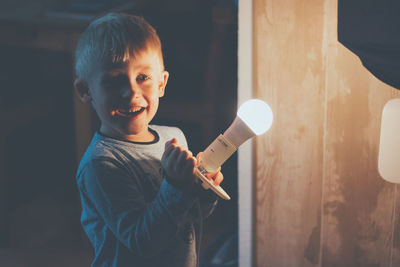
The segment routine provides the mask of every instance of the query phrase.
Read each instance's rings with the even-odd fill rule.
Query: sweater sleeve
[[[143,194],[133,178],[126,174],[121,166],[118,166],[118,162],[110,160],[94,160],[87,164],[78,177],[78,186],[82,194],[93,207],[118,240],[126,246],[131,251],[139,255],[148,257],[155,255],[167,247],[169,242],[175,235],[180,227],[180,223],[194,203],[195,199],[191,194],[186,194],[180,191],[171,185],[164,179],[156,196],[151,203],[146,203]]]
[[[210,189],[206,190],[199,184],[198,194],[197,195],[199,199],[202,218],[204,219],[211,215],[215,209],[216,206],[218,202],[218,196]]]

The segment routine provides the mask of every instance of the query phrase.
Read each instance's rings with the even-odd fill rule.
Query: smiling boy
[[[143,18],[122,14],[111,13],[92,22],[81,36],[76,48],[75,57],[76,78],[74,86],[79,97],[84,103],[91,103],[101,122],[100,129],[95,134],[81,161],[77,174],[77,182],[81,198],[82,210],[81,223],[94,248],[96,254],[91,266],[185,266],[198,266],[199,245],[202,232],[202,220],[210,214],[216,205],[216,196],[211,192],[205,191],[197,184],[194,172],[197,160],[188,149],[184,135],[178,128],[149,124],[157,112],[159,100],[164,94],[169,75],[164,69],[160,40],[154,29]],[[218,184],[224,179],[220,171],[207,175]]]
[[[116,137],[123,140],[143,142],[148,142],[153,141],[155,137],[148,129],[148,125],[155,115],[158,108],[159,100],[164,94],[164,89],[169,76],[168,72],[162,69],[162,64],[160,58],[156,52],[155,54],[152,47],[145,50],[136,52],[133,59],[116,64],[110,64],[110,66],[97,65],[95,70],[88,81],[89,88],[97,88],[91,91],[89,96],[84,90],[84,96],[90,97],[91,102],[99,117],[101,122],[100,132],[105,135],[112,137]],[[79,79],[76,86],[79,88]],[[127,91],[125,87],[130,87]]]

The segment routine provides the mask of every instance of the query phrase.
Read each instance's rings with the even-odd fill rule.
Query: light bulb
[[[199,162],[198,173],[199,178],[203,181],[203,188],[211,188],[219,195],[225,199],[229,199],[229,197],[222,188],[213,186],[205,177],[203,177],[206,172],[214,172],[236,151],[239,146],[249,139],[256,135],[259,135],[265,132],[271,127],[273,119],[272,111],[266,103],[257,99],[251,99],[242,104],[238,110],[236,118],[230,126],[224,133],[220,135],[204,150]]]
[[[264,102],[258,99],[252,99],[243,103],[238,109],[237,116],[234,121],[228,129],[224,132],[224,136],[234,145],[238,147],[247,140],[251,138],[256,135],[260,135],[264,133],[271,127],[273,120],[273,114],[271,108]]]
[[[260,135],[264,133],[272,126],[273,116],[271,108],[264,102],[258,99],[251,99],[242,104],[239,108],[237,114],[256,135]]]

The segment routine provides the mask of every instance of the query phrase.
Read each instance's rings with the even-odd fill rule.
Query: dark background
[[[338,0],[338,40],[346,47],[358,56],[365,68],[369,70],[375,77],[395,88],[400,89],[400,36],[399,32],[400,18],[399,14],[400,8],[400,2],[393,0],[376,1],[372,0],[354,0],[350,1],[342,0]]]
[[[0,114],[1,121],[0,149],[0,266],[90,266],[92,250],[80,225],[80,201],[75,182],[75,174],[78,162],[73,87],[73,49],[79,34],[94,17],[114,8],[123,6],[122,11],[143,16],[156,28],[163,44],[166,69],[171,73],[165,96],[161,99],[159,111],[153,123],[177,126],[184,131],[191,149],[195,154],[201,151],[229,126],[235,116],[237,95],[237,7],[234,1],[182,1],[43,1],[15,1],[1,0],[0,5]],[[225,179],[222,185],[232,198],[229,202],[221,200],[216,212],[206,221],[202,250],[208,247],[216,237],[228,230],[237,231],[237,160],[235,154],[222,166]],[[98,120],[94,117],[91,131],[95,131]]]

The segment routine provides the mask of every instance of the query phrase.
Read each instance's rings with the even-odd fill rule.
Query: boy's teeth
[[[141,107],[134,107],[136,108],[126,109],[127,110],[121,109],[120,112],[126,115],[134,115],[132,114],[140,112],[145,108]]]
[[[138,108],[133,108],[128,111],[130,112],[136,112],[142,109],[140,108],[142,107],[136,107]]]

